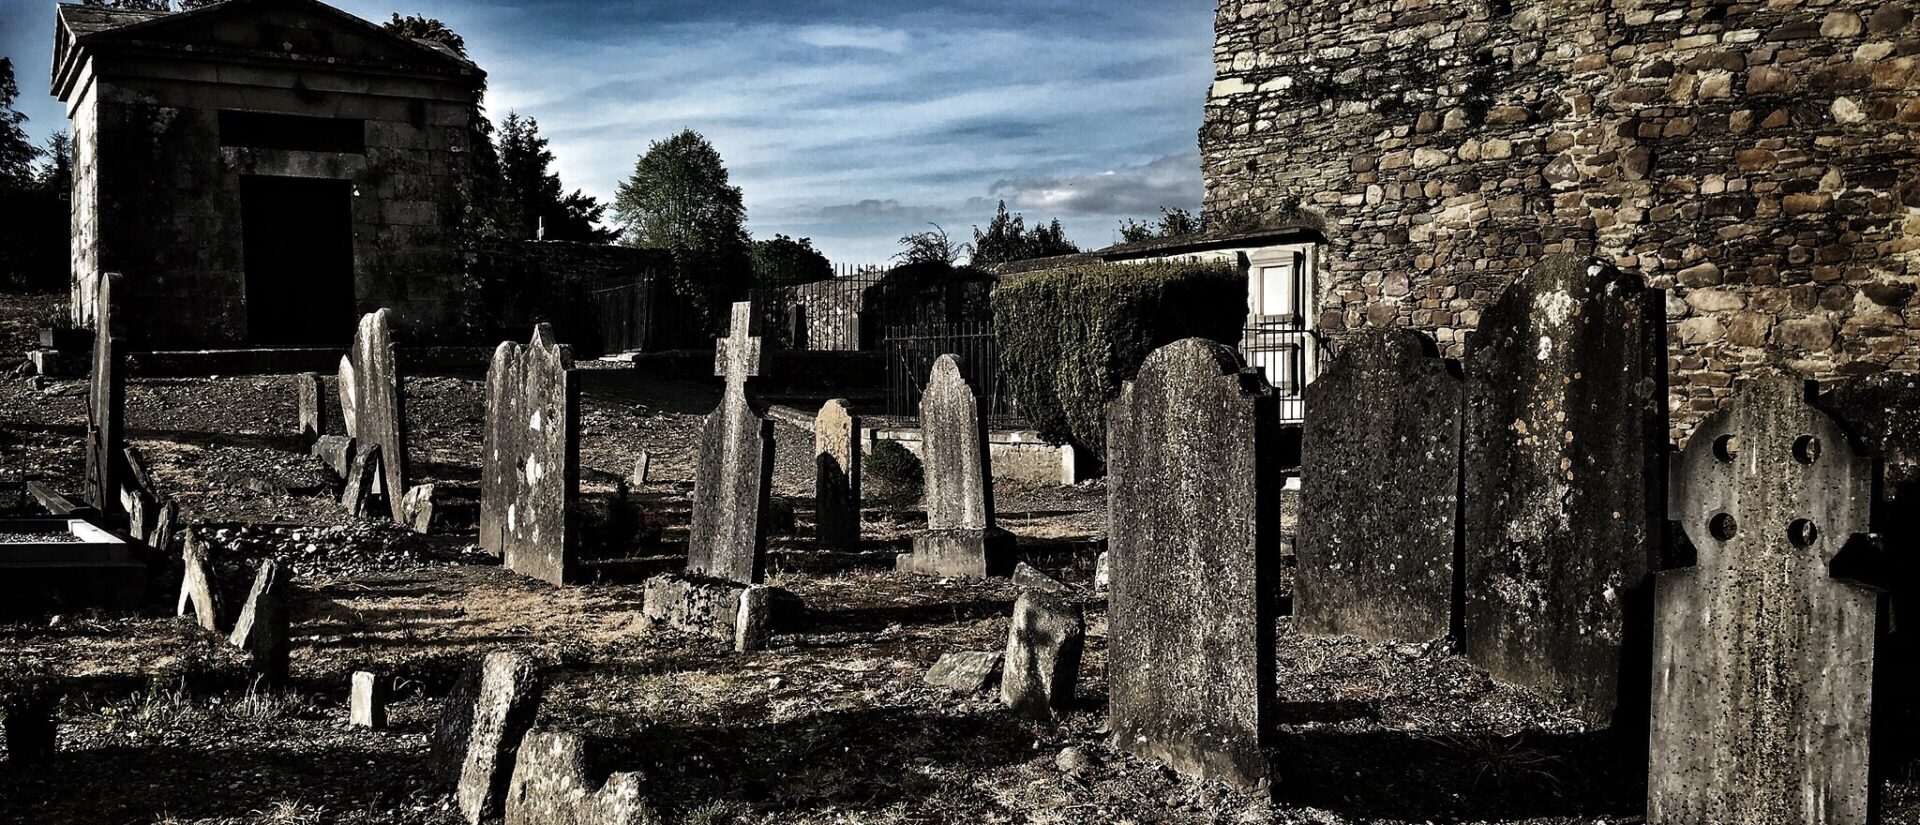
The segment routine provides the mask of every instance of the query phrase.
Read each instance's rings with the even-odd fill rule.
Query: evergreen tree
[[[612,206],[625,243],[634,247],[666,249],[675,256],[675,291],[689,302],[702,329],[715,330],[728,302],[744,298],[753,276],[742,191],[731,184],[721,156],[705,138],[688,128],[667,139],[654,142],[637,160],[633,173],[620,185]]]
[[[32,183],[34,175],[33,164],[42,152],[30,142],[23,128],[28,116],[14,109],[18,91],[11,59],[0,57],[0,185],[9,189],[24,189]]]
[[[833,277],[832,266],[828,259],[813,246],[809,238],[794,239],[784,234],[777,234],[773,239],[752,241],[751,251],[755,286],[763,288],[776,288],[824,280]]]
[[[605,212],[605,206],[578,190],[564,195],[560,177],[550,169],[554,156],[548,148],[548,140],[539,134],[537,121],[510,111],[500,128],[496,149],[501,171],[500,219],[502,231],[509,237],[527,239],[535,238],[544,221],[546,239],[592,243],[609,243],[616,233],[595,226]]]

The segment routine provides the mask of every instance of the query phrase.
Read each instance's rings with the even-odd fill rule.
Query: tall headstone
[[[844,399],[832,399],[823,404],[815,419],[814,448],[816,463],[816,521],[817,539],[822,546],[846,549],[858,548],[861,529],[860,459],[861,453],[859,422]]]
[[[528,346],[506,341],[497,350],[488,375],[486,421],[483,449],[481,539],[487,551],[503,556],[506,568],[558,585],[567,582],[578,538],[574,523],[579,483],[579,388],[569,375],[573,365],[570,348],[558,343],[549,324],[539,324]]]
[[[1109,714],[1116,745],[1140,756],[1158,759],[1182,772],[1221,780],[1248,792],[1269,792],[1272,776],[1268,752],[1276,678],[1274,614],[1279,560],[1280,471],[1277,399],[1257,370],[1248,370],[1231,349],[1203,339],[1186,339],[1156,350],[1108,408],[1110,542],[1109,645]]]
[[[978,399],[963,375],[958,357],[947,353],[936,359],[920,402],[923,465],[927,530],[913,538],[913,552],[898,556],[896,567],[899,571],[925,575],[986,577],[1010,575],[1015,561],[1015,539],[995,524],[991,470],[985,422],[978,409]]]
[[[739,583],[759,583],[764,579],[766,526],[773,464],[772,424],[749,403],[745,380],[761,374],[763,361],[761,338],[753,333],[757,319],[750,302],[738,302],[732,308],[730,335],[717,341],[715,374],[726,378],[721,404],[703,422],[689,531],[688,572]]]
[[[1664,458],[1667,446],[1665,317],[1662,293],[1603,266],[1565,255],[1546,258],[1505,290],[1468,341],[1463,479],[1466,655],[1499,680],[1534,687],[1574,709],[1592,725],[1613,722],[1623,700],[1636,706],[1641,695],[1620,695],[1622,680],[1636,685],[1645,666],[1649,576],[1664,533]]]
[[[1325,635],[1354,635],[1375,641],[1427,642],[1453,634],[1460,472],[1461,380],[1418,334],[1404,329],[1380,329],[1350,338],[1330,367],[1305,389],[1301,505],[1296,541],[1294,622],[1302,632]]]
[[[319,373],[299,373],[291,377],[296,391],[297,411],[297,429],[304,443],[312,443],[325,433],[327,415],[326,398],[323,380]]]
[[[84,497],[89,504],[109,516],[126,512],[120,498],[124,474],[125,433],[124,429],[126,338],[126,327],[121,308],[115,305],[115,294],[122,277],[119,273],[103,273],[96,283],[96,325],[88,394]]]
[[[269,559],[262,562],[246,602],[242,608],[229,641],[232,646],[246,650],[251,654],[253,672],[265,685],[276,688],[284,685],[287,679],[290,649],[289,620],[286,603],[287,576],[275,560]]]
[[[1874,588],[1836,578],[1837,560],[1868,532],[1875,471],[1871,459],[1854,454],[1847,434],[1833,419],[1806,403],[1804,386],[1792,381],[1750,380],[1738,387],[1733,407],[1702,422],[1680,459],[1669,510],[1694,549],[1694,565],[1656,574],[1652,724],[1647,821],[1652,825],[1691,823],[1866,823],[1873,806],[1875,772],[1870,767],[1876,640],[1882,621],[1882,597]]]
[[[349,431],[363,453],[378,446],[382,457],[379,491],[387,501],[392,520],[404,522],[401,499],[407,488],[408,464],[401,378],[395,362],[390,325],[391,311],[384,308],[361,317],[349,356],[342,364],[340,392],[343,412]]]

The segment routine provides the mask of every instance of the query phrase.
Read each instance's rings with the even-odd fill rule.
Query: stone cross
[[[1656,579],[1647,822],[1651,825],[1714,822],[1867,822],[1875,791],[1870,760],[1877,634],[1884,620],[1881,595],[1871,586],[1843,579],[1856,550],[1875,555],[1867,540],[1874,483],[1873,460],[1854,454],[1847,431],[1806,401],[1802,383],[1752,379],[1737,388],[1733,407],[1698,426],[1679,462],[1668,509],[1694,550],[1694,566],[1658,572]]]
[[[761,339],[750,332],[754,317],[750,302],[733,304],[731,336],[717,341],[715,374],[726,377],[726,389],[719,404],[702,423],[689,530],[687,572],[747,585],[764,581],[766,530],[774,446],[771,423],[754,409],[745,392],[745,379],[761,373]]]
[[[752,334],[754,316],[752,302],[737,302],[732,305],[729,336],[718,339],[715,355],[715,375],[724,377],[728,392],[743,390],[747,378],[761,375],[763,365],[762,337]]]

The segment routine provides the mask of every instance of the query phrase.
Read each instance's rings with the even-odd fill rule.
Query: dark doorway
[[[351,209],[352,186],[350,181],[306,178],[248,176],[241,179],[246,304],[249,342],[258,345],[314,345],[343,346],[353,337],[355,304]]]

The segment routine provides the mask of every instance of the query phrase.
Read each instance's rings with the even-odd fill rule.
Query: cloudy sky
[[[607,198],[649,142],[690,126],[714,142],[744,193],[755,237],[809,236],[836,262],[881,263],[897,250],[897,237],[938,222],[958,239],[987,220],[999,198],[1032,220],[1059,217],[1071,238],[1086,248],[1113,243],[1119,218],[1154,216],[1162,205],[1196,208],[1202,195],[1195,138],[1211,73],[1212,0],[708,0],[336,0],[337,6],[377,22],[395,11],[438,17],[465,36],[471,56],[490,73],[489,110],[496,120],[510,109],[535,118],[552,143],[564,185]],[[38,139],[66,124],[59,104],[45,93],[53,26],[49,0],[0,0],[0,49],[14,60],[31,133]]]

